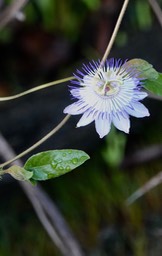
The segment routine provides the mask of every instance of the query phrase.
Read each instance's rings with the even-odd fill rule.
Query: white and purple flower
[[[75,74],[76,79],[71,82],[76,86],[71,86],[70,89],[71,94],[77,101],[65,108],[63,112],[72,115],[77,115],[82,114],[82,116],[77,124],[77,127],[85,126],[95,121],[96,130],[100,137],[101,138],[108,134],[111,128],[111,123],[113,123],[116,128],[126,133],[129,133],[130,123],[129,115],[140,118],[150,115],[149,114],[148,110],[142,103],[138,102],[147,96],[147,93],[141,91],[142,77],[141,79],[138,71],[130,66],[125,61],[123,65],[122,60],[108,59],[103,66],[100,61],[96,62],[92,61],[89,65],[83,65],[82,69],[83,72],[77,70],[77,74]]]

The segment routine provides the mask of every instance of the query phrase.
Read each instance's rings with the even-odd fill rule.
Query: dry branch
[[[74,237],[68,225],[63,217],[54,203],[44,191],[40,185],[34,187],[26,182],[18,182],[23,190],[30,201],[41,223],[51,239],[60,251],[64,256],[84,256],[78,243]],[[13,150],[1,134],[0,135],[0,156],[6,161],[11,158],[15,157],[15,154]],[[22,166],[22,161],[18,160],[13,163]]]
[[[16,18],[16,16],[21,10],[28,1],[29,0],[16,0],[13,2],[2,11],[0,15],[0,27],[1,29],[9,23],[12,19]]]

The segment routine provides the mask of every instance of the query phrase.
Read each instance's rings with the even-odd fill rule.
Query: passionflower
[[[70,88],[70,92],[74,99],[78,100],[64,109],[64,113],[72,115],[76,115],[83,114],[76,126],[79,127],[87,125],[94,121],[97,133],[98,133],[101,139],[110,132],[112,122],[117,129],[129,134],[130,124],[130,115],[139,118],[149,116],[148,110],[142,103],[138,102],[147,96],[147,93],[142,91],[142,78],[137,70],[129,65],[126,60],[123,64],[122,60],[108,59],[102,66],[100,61],[92,61],[87,65],[83,64],[82,71],[77,70],[76,74],[74,74],[76,80],[71,81],[73,85]]]

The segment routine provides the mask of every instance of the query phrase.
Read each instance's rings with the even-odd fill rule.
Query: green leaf
[[[153,81],[154,80],[148,80],[144,81],[143,87],[147,90],[154,94],[159,95],[157,96],[162,96],[162,73],[159,73],[159,75],[157,79]]]
[[[29,180],[33,175],[33,172],[32,171],[28,171],[23,168],[19,166],[14,165],[12,166],[6,170],[5,169],[4,173],[8,173],[9,174],[14,178],[18,180],[25,181]]]
[[[146,61],[142,59],[134,59],[130,60],[123,65],[123,66],[135,68],[138,72],[139,70],[139,77],[142,77],[143,79],[152,80],[152,81],[157,79],[159,75],[157,71],[153,68],[152,64],[151,64]]]
[[[90,158],[85,152],[78,150],[66,149],[68,150],[52,150],[44,152],[39,153],[29,158],[25,164],[24,167],[27,171],[32,171],[33,173],[32,180],[46,180],[57,177],[66,173],[69,172],[82,164],[87,160]]]

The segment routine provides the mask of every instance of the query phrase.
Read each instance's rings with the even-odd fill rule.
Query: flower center
[[[114,95],[118,93],[120,89],[120,87],[123,83],[124,82],[118,79],[109,79],[108,81],[104,81],[99,79],[97,83],[96,82],[94,90],[99,94],[103,96],[110,96]]]

